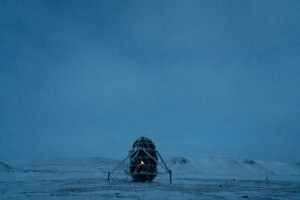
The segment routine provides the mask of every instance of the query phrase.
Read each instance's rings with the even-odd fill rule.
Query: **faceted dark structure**
[[[170,176],[170,184],[172,184],[172,171],[169,169],[158,151],[156,150],[155,145],[149,138],[144,137],[140,137],[139,139],[135,141],[127,157],[122,160],[117,166],[110,171],[108,171],[107,181],[111,180],[110,179],[110,175],[112,174],[125,163],[129,158],[129,172],[126,171],[127,174],[132,176],[134,182],[143,182],[147,181],[150,182],[156,177],[157,173],[157,164],[160,164]],[[162,163],[158,162],[160,158]]]
[[[132,177],[134,182],[135,181],[139,181],[143,182],[148,181],[150,182],[156,177],[157,173],[157,160],[158,160],[156,151],[155,146],[155,144],[148,138],[144,137],[140,137],[139,139],[134,142],[132,150],[130,152],[130,161],[129,166],[130,174]]]

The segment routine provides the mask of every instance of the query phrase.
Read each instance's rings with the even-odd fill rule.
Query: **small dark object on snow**
[[[246,159],[245,161],[244,159],[244,163],[249,164],[255,164],[255,162],[254,161],[250,159]]]
[[[243,195],[245,196],[242,196],[242,198],[246,198],[247,200],[248,196],[247,195]]]
[[[181,164],[186,164],[187,163],[187,159],[186,159],[182,157],[181,157],[179,161]]]

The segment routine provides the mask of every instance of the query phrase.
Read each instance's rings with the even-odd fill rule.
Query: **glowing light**
[[[145,162],[141,161],[141,165],[145,164],[143,163]]]

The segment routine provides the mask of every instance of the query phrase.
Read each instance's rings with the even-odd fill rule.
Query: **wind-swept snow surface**
[[[107,182],[107,172],[117,165],[120,161],[111,159],[97,158],[70,158],[56,159],[34,162],[30,162],[18,164],[15,161],[16,168],[0,172],[0,200],[17,199],[65,199],[86,199],[90,200],[97,199],[247,199],[300,199],[299,165],[272,162],[254,161],[245,159],[215,158],[189,159],[178,157],[169,159],[167,163],[173,171],[173,184],[169,185],[169,177],[167,173],[163,173],[162,169],[158,169],[160,173],[152,183],[135,183],[131,182],[131,177],[126,174],[127,166],[123,164],[117,174],[112,174],[110,182]],[[265,170],[269,170],[268,183],[265,179]],[[281,177],[285,181],[278,181]]]

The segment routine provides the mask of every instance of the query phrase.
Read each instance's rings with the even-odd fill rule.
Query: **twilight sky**
[[[212,156],[223,156],[292,162],[300,160],[300,55],[300,1],[271,1],[195,1],[185,0],[179,1],[169,0],[134,1],[130,0],[68,1],[21,1],[0,1],[0,160],[27,158],[90,156],[109,157],[121,159],[126,155],[135,139],[145,135],[152,139],[164,157],[177,156],[205,157]]]

